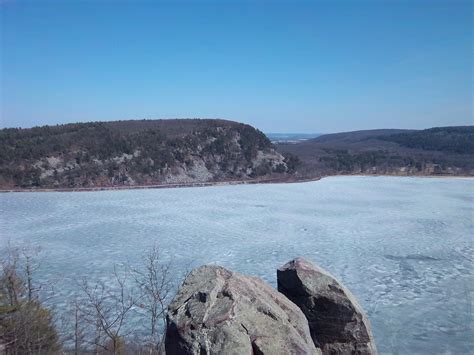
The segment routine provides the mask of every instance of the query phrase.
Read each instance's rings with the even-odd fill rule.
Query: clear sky
[[[39,1],[1,0],[1,127],[21,127],[82,121],[182,117],[225,118],[249,123],[266,132],[330,132],[376,128],[424,128],[437,126],[473,124],[472,107],[472,2],[456,0],[370,1],[153,1],[71,0]]]

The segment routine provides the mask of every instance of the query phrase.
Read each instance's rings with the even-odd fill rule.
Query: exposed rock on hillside
[[[284,265],[277,271],[278,283],[278,290],[299,306],[308,319],[311,335],[315,344],[321,348],[324,354],[376,354],[376,349],[369,322],[362,309],[352,294],[332,276],[322,269],[301,258],[297,258]]]
[[[169,307],[167,319],[166,350],[167,354],[320,354],[320,350],[315,347],[310,336],[307,320],[299,308],[284,296],[257,278],[238,274],[217,266],[203,266],[190,273],[184,282],[178,294]]]
[[[65,188],[125,186],[176,183],[193,183],[275,177],[280,178],[293,171],[291,163],[275,150],[271,143],[263,133],[248,125],[222,120],[181,119],[183,120],[155,120],[100,122],[38,127],[27,129],[0,129],[0,187],[6,188],[19,187]]]

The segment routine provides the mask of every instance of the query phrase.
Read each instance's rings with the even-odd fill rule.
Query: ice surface
[[[237,271],[258,276],[276,286],[276,268],[295,256],[303,256],[319,264],[341,280],[355,295],[369,315],[380,353],[406,354],[411,353],[429,354],[440,353],[466,354],[472,351],[473,322],[471,313],[473,288],[473,249],[474,179],[444,179],[381,177],[334,177],[315,182],[294,184],[246,185],[198,188],[113,191],[70,193],[0,193],[0,243],[5,246],[8,239],[15,245],[42,246],[43,258],[40,278],[54,281],[59,294],[55,301],[60,308],[77,289],[75,280],[85,276],[91,279],[106,279],[111,273],[114,263],[139,262],[146,250],[156,242],[160,245],[163,258],[172,261],[177,276],[190,264],[216,263]]]

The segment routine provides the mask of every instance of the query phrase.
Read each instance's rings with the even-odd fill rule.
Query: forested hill
[[[391,129],[356,131],[323,135],[319,137],[295,144],[278,144],[277,149],[282,153],[291,153],[299,157],[302,163],[299,169],[300,174],[306,175],[365,174],[416,175],[474,175],[474,126],[460,126],[456,127],[440,127],[421,130],[397,130]]]
[[[0,130],[0,188],[25,187],[57,188],[97,187],[170,183],[185,183],[253,179],[261,177],[281,177],[294,171],[293,161],[276,152],[271,143],[263,133],[248,125],[224,120],[178,119],[174,120],[141,120],[83,123],[36,127],[28,129],[9,128]]]
[[[401,146],[411,148],[424,150],[445,152],[461,154],[474,154],[474,126],[461,126],[457,127],[440,127],[406,133],[394,134],[382,137],[381,139],[397,143]]]

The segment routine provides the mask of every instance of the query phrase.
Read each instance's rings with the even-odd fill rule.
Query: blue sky
[[[362,1],[137,1],[87,0],[27,1],[1,0],[1,127],[28,127],[37,125],[100,120],[188,117],[225,118],[249,123],[267,132],[330,132],[376,128],[425,128],[435,126],[472,124],[472,2],[455,0],[441,1]]]

